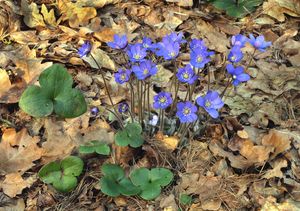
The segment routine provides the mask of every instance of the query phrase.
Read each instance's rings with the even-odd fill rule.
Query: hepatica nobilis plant
[[[114,74],[115,82],[122,86],[127,86],[130,92],[130,98],[117,105],[112,104],[114,113],[118,120],[121,128],[116,135],[116,144],[123,146],[127,146],[138,147],[142,145],[145,137],[151,138],[158,130],[167,135],[176,135],[183,138],[189,134],[188,131],[192,131],[195,126],[203,124],[203,116],[206,120],[220,118],[220,109],[224,106],[223,97],[230,86],[237,86],[250,80],[248,69],[256,51],[263,51],[272,44],[266,41],[262,35],[256,37],[250,33],[249,38],[240,34],[233,36],[231,40],[231,46],[224,69],[227,71],[228,80],[221,91],[211,89],[213,85],[210,80],[209,68],[214,52],[209,50],[204,41],[200,39],[193,39],[189,42],[185,40],[182,33],[177,33],[173,32],[163,37],[160,42],[154,43],[149,37],[144,37],[140,42],[132,43],[128,43],[126,35],[114,35],[113,41],[107,43],[108,46],[122,55],[124,62]],[[157,83],[157,79],[159,70],[163,66],[172,70],[172,77],[167,85]],[[242,50],[247,42],[253,46],[253,53],[248,64],[243,64],[242,61],[244,54]],[[79,50],[80,57],[88,54],[91,48],[91,44],[87,41]],[[177,58],[183,53],[189,53],[191,59],[187,62],[182,62]],[[204,90],[199,94],[196,93],[197,88],[203,84]],[[125,124],[126,117],[131,118],[131,123]],[[186,96],[179,95],[179,90],[184,91]],[[107,86],[105,85],[110,100],[111,98]],[[157,91],[154,95],[152,90]]]

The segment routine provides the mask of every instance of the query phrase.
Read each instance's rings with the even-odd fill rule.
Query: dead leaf
[[[21,3],[21,9],[22,13],[24,16],[24,21],[27,26],[31,28],[34,28],[38,26],[45,26],[45,23],[43,17],[39,12],[39,10],[37,4],[33,2],[30,4],[28,4],[27,0],[22,0]]]
[[[75,3],[71,2],[73,1],[62,0],[58,0],[57,3],[57,8],[59,9],[61,16],[59,20],[60,21],[64,21],[68,20],[69,22],[70,27],[75,28],[79,27],[81,25],[87,25],[88,21],[93,18],[97,15],[97,10],[93,7],[83,7],[83,6],[79,0]]]
[[[220,199],[210,199],[212,200],[208,200],[201,203],[201,207],[205,210],[219,210],[221,206],[222,202]]]
[[[295,211],[300,210],[300,203],[291,199],[285,200],[285,201],[280,203],[276,203],[276,201],[270,200],[267,199],[265,203],[263,205],[261,209],[261,211]]]
[[[97,62],[100,66],[114,71],[116,70],[116,68],[115,64],[106,53],[106,52],[98,48],[92,52],[92,54]],[[91,67],[94,68],[98,69],[98,67],[96,63],[92,58],[90,54],[89,56],[83,57],[83,60],[90,64]]]
[[[43,14],[44,20],[45,22],[51,26],[56,26],[60,23],[58,21],[57,23],[55,16],[54,11],[52,8],[49,12],[46,6],[44,5],[46,4],[42,4],[41,11],[42,16]]]
[[[275,177],[282,178],[283,176],[283,171],[282,173],[281,168],[287,167],[287,160],[283,159],[279,159],[279,160],[274,161],[273,165],[272,163],[273,169],[269,170],[264,174],[266,175],[263,175],[263,178],[268,179]]]
[[[14,200],[13,203],[4,204],[4,205],[0,207],[0,211],[23,211],[25,210],[25,206],[24,199],[21,198],[21,199]]]
[[[86,0],[79,0],[78,2],[83,5],[86,6],[90,7],[101,8],[105,6],[106,5],[111,4],[115,4],[121,1],[122,0],[92,0],[94,1]]]
[[[0,4],[0,11],[1,9],[0,18],[0,40],[3,41],[4,41],[7,36],[11,33],[18,31],[20,27],[20,22],[19,18],[16,13],[19,8],[11,1],[1,1]]]
[[[158,139],[158,143],[159,141],[163,146],[165,148],[168,150],[173,151],[177,148],[179,141],[179,137],[175,136],[167,137],[169,136],[164,136],[163,139]]]
[[[160,208],[161,208],[167,211],[167,210],[170,211],[177,211],[178,209],[177,203],[176,203],[174,194],[170,194],[169,196],[163,197],[160,201],[160,206],[159,204]]]
[[[289,148],[290,150],[290,144],[291,142],[289,136],[276,130],[271,130],[268,135],[264,136],[262,139],[262,144],[265,146],[270,146],[274,147],[275,150],[274,151],[270,157],[270,159],[271,159],[275,158],[278,154],[287,151]]]
[[[40,159],[43,154],[43,150],[37,144],[40,140],[38,136],[33,137],[29,136],[26,129],[23,129],[19,132],[17,132],[13,129],[8,129],[3,132],[2,140],[0,143],[0,174],[16,173],[18,172],[22,174],[23,173],[30,168],[35,165],[33,161]]]
[[[188,7],[192,7],[193,5],[193,0],[166,0],[167,2],[171,2],[175,3],[179,6]]]
[[[300,15],[300,2],[297,0],[269,0],[266,2],[264,2],[263,7],[263,13],[268,15],[276,19],[281,22],[283,22],[285,19],[285,15],[283,14],[287,14],[294,17],[299,17]]]
[[[1,186],[2,186],[3,192],[10,197],[12,197],[12,198],[19,194],[21,194],[23,189],[31,186],[36,179],[30,178],[24,180],[20,174],[21,173],[11,173],[6,175],[4,180]]]

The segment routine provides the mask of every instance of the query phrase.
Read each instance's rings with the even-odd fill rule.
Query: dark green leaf
[[[115,164],[103,164],[101,168],[102,172],[105,176],[106,177],[111,178],[113,180],[118,181],[122,179],[125,175],[124,170],[119,166]]]
[[[150,174],[149,174],[151,182],[158,184],[161,186],[167,186],[173,179],[173,174],[170,170],[163,168],[153,168],[152,170],[151,168]]]
[[[139,194],[143,199],[148,200],[152,200],[156,198],[160,195],[161,191],[161,187],[159,185],[151,184],[151,183],[147,185],[141,190],[143,191]]]
[[[144,142],[144,140],[142,136],[143,135],[138,134],[140,135],[133,135],[130,137],[130,141],[129,145],[134,148],[136,148],[142,146]]]
[[[216,8],[225,10],[227,14],[233,17],[240,18],[254,11],[256,7],[262,3],[264,1],[262,0],[240,0],[237,2],[234,0],[214,0],[213,3],[213,4]]]
[[[139,123],[134,122],[132,123],[128,123],[125,128],[125,129],[127,132],[129,136],[130,137],[136,135],[140,135],[142,132],[142,128]]]
[[[38,174],[39,178],[45,183],[49,184],[52,183],[60,178],[62,174],[60,167],[60,164],[56,162],[51,162],[41,168]]]
[[[143,188],[145,186],[149,184],[150,180],[149,173],[151,172],[146,168],[140,168],[133,170],[130,175],[130,178],[131,180],[134,185],[139,186]]]
[[[68,192],[74,189],[77,185],[77,178],[73,176],[68,176],[64,175],[66,176],[60,177],[60,179],[53,182],[53,187],[57,190],[64,193]]]
[[[53,102],[41,88],[37,86],[29,86],[23,93],[20,99],[19,104],[20,108],[25,112],[34,117],[43,117],[49,115],[53,112]]]
[[[124,130],[120,131],[118,131],[115,135],[115,143],[119,146],[128,146],[128,145],[130,142],[131,141],[126,131]]]
[[[87,104],[86,103],[83,95],[79,90],[75,89],[67,88],[69,89],[65,89],[57,95],[54,99],[54,109],[55,113],[62,117],[69,118],[73,118],[81,115],[86,112],[87,108]]]
[[[116,197],[120,195],[119,186],[114,179],[108,177],[104,177],[100,179],[100,188],[103,193],[107,195],[112,197]]]
[[[138,194],[141,190],[136,186],[127,178],[123,178],[119,183],[119,189],[121,194],[126,196],[130,196]]]
[[[81,145],[79,149],[79,152],[83,154],[88,154],[96,152],[98,154],[105,155],[109,155],[110,153],[110,147],[106,144],[102,143],[98,141],[91,141],[91,142],[85,145]]]
[[[179,198],[180,203],[184,205],[188,205],[192,203],[192,196],[190,196],[186,194],[181,194],[180,196],[180,200]]]
[[[74,156],[70,156],[61,161],[61,167],[63,171],[63,174],[69,176],[78,176],[82,173],[84,164],[81,158]]]

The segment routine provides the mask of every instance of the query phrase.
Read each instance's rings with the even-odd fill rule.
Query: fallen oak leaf
[[[37,4],[33,2],[30,4],[28,4],[27,0],[22,0],[21,3],[21,10],[24,16],[24,21],[27,26],[31,28],[34,28],[38,26],[45,26],[45,23],[43,17],[39,12],[39,10]]]
[[[0,174],[14,173],[18,172],[22,175],[26,171],[36,164],[32,162],[40,159],[44,151],[37,145],[40,139],[36,136],[32,137],[28,134],[26,129],[22,129],[21,131],[17,132],[13,129],[8,129],[4,131],[0,145]]]
[[[276,160],[273,165],[273,169],[268,170],[265,174],[264,176],[263,174],[263,178],[268,179],[275,177],[282,178],[283,176],[283,171],[282,173],[281,168],[287,167],[287,160],[283,159],[279,159],[281,160]]]

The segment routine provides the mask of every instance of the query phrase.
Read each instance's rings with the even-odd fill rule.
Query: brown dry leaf
[[[226,35],[218,31],[216,27],[213,26],[209,23],[201,19],[199,19],[196,24],[197,31],[198,31],[200,35],[199,37],[205,37],[207,41],[205,45],[210,46],[210,49],[214,50],[221,53],[224,53],[228,51],[228,47],[230,46],[229,41],[229,40],[226,36]]]
[[[264,2],[263,7],[263,13],[268,15],[276,19],[281,22],[283,22],[285,19],[285,14],[287,14],[294,17],[300,17],[300,2],[297,0],[269,0],[266,2]]]
[[[4,180],[2,184],[1,185],[4,193],[10,197],[12,198],[19,194],[21,194],[23,189],[27,187],[30,187],[36,179],[37,178],[29,178],[25,180],[24,180],[20,174],[21,173],[11,173],[6,175]]]
[[[114,63],[106,53],[106,52],[98,48],[91,53],[94,57],[98,64],[102,67],[115,71],[116,69],[115,63]],[[92,58],[90,54],[89,56],[83,57],[83,60],[90,64],[91,67],[94,68],[98,69],[98,67],[94,60]]]
[[[289,199],[285,201],[280,203],[276,203],[276,201],[267,199],[266,201],[261,208],[261,211],[295,211],[300,210],[300,202],[299,202]]]
[[[23,211],[25,210],[25,206],[24,199],[16,199],[18,200],[14,200],[13,203],[3,204],[4,205],[0,207],[0,211]]]
[[[45,22],[51,26],[55,26],[54,27],[58,25],[59,23],[58,21],[57,23],[55,16],[54,11],[52,8],[49,12],[46,6],[44,5],[46,4],[42,4],[41,11],[42,16],[43,14],[44,20]]]
[[[83,7],[83,6],[79,0],[75,3],[65,0],[57,0],[57,8],[59,9],[61,16],[59,20],[60,21],[64,21],[68,20],[69,22],[70,27],[75,28],[79,27],[81,25],[87,25],[89,20],[93,18],[97,15],[97,10],[93,7]]]
[[[39,10],[37,4],[33,2],[30,4],[29,5],[27,0],[22,0],[21,3],[21,10],[24,17],[24,21],[27,26],[31,28],[34,28],[38,26],[45,26],[45,23],[43,17],[39,12]]]
[[[158,143],[159,141],[163,146],[165,148],[168,150],[173,151],[177,148],[179,141],[179,137],[175,136],[167,137],[169,136],[164,136],[163,139],[158,139]]]
[[[19,9],[12,1],[8,0],[5,0],[0,2],[0,9],[1,13],[0,14],[0,41],[2,41],[11,33],[18,31],[20,26],[20,21],[16,13]]]
[[[101,8],[105,6],[106,5],[111,4],[115,4],[121,1],[122,0],[96,0],[90,1],[92,0],[80,0],[76,1],[78,2],[82,5],[90,7]]]
[[[10,69],[14,74],[18,80],[16,80],[8,87],[4,87],[4,85],[9,83],[7,81],[7,76],[5,76],[5,71],[0,71],[5,80],[5,84],[0,84],[0,103],[14,103],[18,102],[19,98],[27,86],[34,83],[37,79],[41,72],[48,67],[52,65],[52,62],[42,63],[43,58],[36,58],[36,50],[30,50],[28,46],[24,45],[24,46],[14,49],[10,49],[10,51],[0,52],[0,57],[6,62],[1,62],[0,66],[7,71]],[[14,63],[15,67],[10,66],[8,61],[12,61]],[[8,90],[4,92],[2,90]]]
[[[211,200],[207,200],[201,203],[201,207],[205,210],[219,210],[221,206],[222,202],[220,199],[209,199]]]
[[[16,132],[15,129],[8,129],[4,131],[0,145],[0,174],[17,173],[15,172],[23,173],[34,165],[33,161],[40,159],[44,151],[40,147],[36,146],[40,139],[37,136],[33,137],[29,136],[26,129],[22,129],[20,132]]]
[[[28,44],[26,45],[32,44],[36,44],[40,41],[39,40],[36,34],[36,31],[30,30],[26,31],[19,31],[10,33],[10,39],[20,44]]]
[[[268,135],[265,135],[262,139],[262,144],[265,146],[269,146],[274,147],[275,150],[274,151],[270,157],[270,159],[271,159],[275,158],[278,154],[287,151],[289,148],[290,150],[290,142],[291,144],[290,137],[286,134],[276,130],[271,130]]]
[[[172,211],[177,211],[178,209],[178,208],[175,198],[174,194],[170,194],[169,196],[163,197],[160,201],[160,206],[159,204],[160,208],[161,208],[167,211],[167,210]]]
[[[192,7],[193,5],[193,0],[166,0],[167,2],[171,2],[175,3],[179,6],[188,7]]]
[[[278,159],[280,160],[276,160],[273,164],[272,163],[273,169],[267,171],[263,177],[263,178],[268,179],[275,177],[282,178],[283,176],[283,171],[282,173],[281,168],[287,167],[287,160],[283,159]]]

